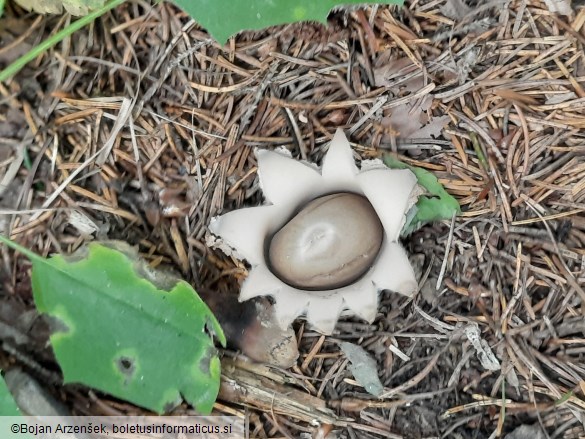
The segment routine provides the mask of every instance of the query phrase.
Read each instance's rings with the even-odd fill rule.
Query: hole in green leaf
[[[136,369],[134,359],[128,357],[122,356],[124,357],[121,357],[116,360],[118,369],[125,375],[129,377],[133,375]]]

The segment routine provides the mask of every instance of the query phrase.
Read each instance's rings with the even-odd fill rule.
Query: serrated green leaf
[[[435,176],[425,169],[411,166],[400,161],[391,155],[387,154],[384,158],[384,162],[389,168],[396,169],[409,169],[414,173],[417,178],[418,184],[425,189],[428,195],[421,195],[418,200],[412,215],[409,216],[402,230],[402,235],[406,236],[424,224],[434,221],[449,219],[461,212],[460,206],[456,199],[446,192]]]
[[[51,342],[66,383],[81,383],[160,413],[170,410],[184,399],[203,415],[209,413],[217,396],[220,379],[220,362],[212,338],[206,331],[213,332],[224,346],[225,338],[216,318],[188,283],[179,280],[166,290],[153,284],[153,274],[146,264],[110,247],[95,243],[89,245],[85,254],[67,258],[59,255],[45,259],[0,236],[0,240],[28,256],[33,263],[32,278],[33,295],[38,310],[52,317],[58,328],[51,336]]]
[[[0,374],[0,416],[20,416],[21,413],[12,395],[9,390],[3,377]]]
[[[325,23],[327,16],[331,9],[337,6],[374,3],[403,5],[403,0],[384,0],[380,1],[356,0],[298,0],[294,1],[286,0],[248,0],[244,1],[232,0],[175,0],[176,4],[202,25],[218,42],[223,43],[231,36],[243,30],[256,30],[271,26],[302,21],[315,21]]]

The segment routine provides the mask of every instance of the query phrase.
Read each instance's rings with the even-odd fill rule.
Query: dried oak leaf
[[[379,65],[374,67],[374,82],[376,87],[387,87],[392,86],[396,79],[403,77],[412,73],[419,69],[410,59],[405,57],[400,59],[386,61]],[[422,74],[421,74],[408,79],[399,85],[400,88],[412,93],[417,91],[423,87],[424,85]]]
[[[423,99],[422,103],[407,103],[393,109],[391,114],[382,119],[382,125],[396,133],[397,138],[417,138],[421,139],[435,137],[441,134],[443,128],[449,121],[449,116],[432,117],[429,112],[430,106],[433,98],[429,95]],[[384,142],[391,140],[383,138]]]

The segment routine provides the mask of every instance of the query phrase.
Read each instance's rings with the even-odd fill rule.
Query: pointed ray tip
[[[341,128],[337,128],[334,136],[332,140],[332,143],[338,143],[350,145],[347,137],[345,133]]]

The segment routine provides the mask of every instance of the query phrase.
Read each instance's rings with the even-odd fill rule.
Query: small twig
[[[446,245],[445,249],[445,253],[443,259],[436,286],[436,290],[439,290],[441,286],[443,278],[444,277],[448,261],[449,252],[451,248],[454,231],[455,219],[455,213],[452,217],[451,222],[449,234]]]
[[[402,384],[381,394],[379,397],[381,399],[392,397],[392,396],[405,391],[413,387],[422,381],[430,372],[436,364],[440,356],[443,352],[443,348],[438,352],[437,352],[424,368],[417,374],[413,377]]]

